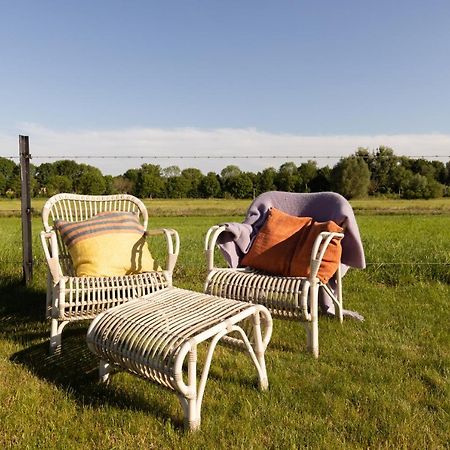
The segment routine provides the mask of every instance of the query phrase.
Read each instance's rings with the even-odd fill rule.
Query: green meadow
[[[319,322],[320,357],[315,361],[305,350],[305,333],[300,323],[274,320],[274,333],[266,354],[270,390],[261,393],[257,388],[257,377],[250,359],[228,348],[218,348],[215,353],[203,401],[201,430],[194,433],[184,432],[181,407],[174,393],[124,373],[115,374],[108,385],[97,384],[97,361],[84,344],[88,323],[68,324],[63,334],[63,350],[60,356],[48,356],[49,323],[44,319],[46,268],[39,240],[41,199],[34,201],[33,233],[35,266],[33,284],[27,288],[22,285],[20,217],[1,217],[0,223],[0,448],[79,449],[126,449],[243,448],[247,449],[341,448],[444,449],[450,447],[450,198],[433,201],[362,200],[353,202],[369,266],[364,270],[350,270],[344,279],[344,302],[347,309],[356,310],[365,316],[364,323],[346,319],[341,327],[337,320],[322,317]],[[168,226],[177,229],[181,238],[181,250],[174,276],[174,285],[201,291],[206,273],[202,241],[209,226],[223,221],[241,221],[249,201],[209,200],[146,200],[150,215],[150,227]],[[0,201],[0,210],[20,210],[19,202]],[[152,252],[162,258],[163,242],[156,239],[150,243]]]
[[[211,216],[244,215],[249,205],[250,200],[220,199],[144,199],[150,215],[155,217],[162,216],[173,216],[194,215]],[[425,200],[421,199],[413,200],[406,200],[376,197],[368,199],[356,199],[350,201],[356,213],[369,214],[450,214],[450,197]],[[13,216],[19,214],[21,208],[20,199],[8,199],[0,198],[0,216]],[[33,213],[38,216],[46,200],[42,198],[32,198],[32,205]]]

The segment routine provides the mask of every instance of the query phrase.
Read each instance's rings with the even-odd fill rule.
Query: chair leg
[[[45,317],[47,318],[51,318],[52,297],[53,291],[53,285],[51,276],[50,271],[47,271],[47,283],[46,302],[46,306]]]
[[[319,339],[318,316],[318,290],[319,286],[317,284],[310,287],[309,300],[311,317],[311,321],[306,325],[307,335],[307,349],[312,353],[315,358],[318,358],[319,354]]]
[[[342,285],[342,281],[341,268],[339,264],[338,269],[336,275],[335,274],[336,280],[336,289],[335,289],[337,300],[335,307],[337,308],[336,314],[339,319],[341,324],[343,323],[343,306]]]
[[[99,381],[103,383],[107,382],[109,379],[112,368],[111,364],[106,361],[102,360],[100,360],[99,365]]]
[[[49,355],[59,354],[61,351],[61,341],[62,331],[64,327],[69,321],[64,321],[58,324],[58,320],[52,318],[51,321],[50,343],[49,348]]]

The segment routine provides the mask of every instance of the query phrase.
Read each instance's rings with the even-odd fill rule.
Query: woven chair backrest
[[[91,218],[101,212],[113,211],[128,212],[133,212],[138,216],[144,228],[147,229],[148,223],[148,213],[146,208],[142,201],[132,195],[124,194],[95,196],[64,193],[60,193],[50,198],[45,204],[42,211],[42,219],[45,231],[48,232],[53,229],[53,222],[58,219],[75,222],[85,220]],[[71,259],[65,246],[58,233],[57,235],[61,266],[65,275],[74,276],[74,271]]]

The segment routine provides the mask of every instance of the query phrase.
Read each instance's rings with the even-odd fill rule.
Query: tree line
[[[236,165],[228,165],[218,174],[211,171],[205,175],[197,168],[189,168],[182,170],[177,166],[162,168],[158,165],[145,163],[139,168],[130,169],[118,176],[103,175],[100,169],[87,164],[80,164],[70,160],[63,160],[31,166],[31,186],[32,196],[50,196],[62,192],[69,192],[98,195],[102,194],[129,193],[141,198],[251,198],[265,191],[274,190],[293,192],[306,192],[335,191],[349,199],[361,197],[382,195],[409,199],[420,198],[435,198],[450,195],[450,161],[445,164],[441,162],[395,155],[391,148],[382,146],[372,151],[366,148],[359,148],[353,155],[341,158],[333,167],[319,167],[315,161],[308,161],[297,166],[294,162],[283,163],[278,169],[270,167],[256,173],[243,171]],[[0,196],[12,198],[20,196],[21,183],[19,166],[9,159],[0,157]]]

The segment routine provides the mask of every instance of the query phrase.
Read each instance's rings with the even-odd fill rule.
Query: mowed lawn
[[[273,337],[266,354],[270,386],[267,392],[258,392],[256,375],[250,360],[242,354],[225,348],[216,349],[203,401],[201,430],[194,434],[183,431],[181,407],[174,393],[124,373],[116,373],[108,386],[97,384],[97,361],[85,345],[86,323],[68,325],[63,334],[63,353],[57,357],[47,356],[49,325],[44,318],[46,274],[38,237],[41,227],[39,218],[33,219],[34,255],[37,260],[32,287],[21,287],[21,230],[19,217],[0,218],[0,448],[97,448],[101,449],[168,448],[332,448],[448,448],[450,432],[450,313],[450,211],[431,211],[410,203],[399,216],[387,210],[371,214],[376,209],[354,204],[369,266],[363,271],[351,270],[344,279],[344,306],[365,315],[365,322],[345,320],[343,326],[333,319],[320,318],[320,359],[315,361],[305,350],[305,333],[300,323],[275,320]],[[168,211],[165,217],[151,217],[151,227],[169,226],[179,230],[182,244],[174,279],[176,285],[201,291],[206,272],[202,248],[204,235],[209,226],[218,222],[243,219],[232,209],[204,210],[204,215],[188,209],[185,202],[172,201],[161,207],[177,209],[184,205],[186,217],[175,216],[175,211]],[[150,244],[155,255],[162,255],[163,242],[155,241]]]

